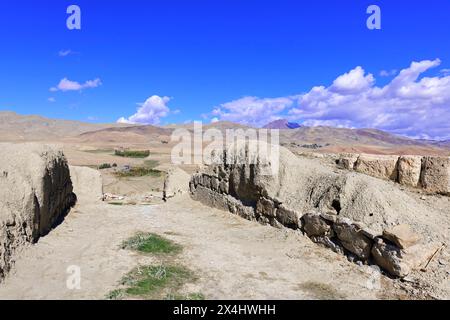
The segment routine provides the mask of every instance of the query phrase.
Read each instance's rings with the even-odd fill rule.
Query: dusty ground
[[[17,262],[13,272],[0,287],[0,299],[102,299],[110,290],[114,289],[122,276],[146,258],[119,248],[120,243],[138,231],[152,232],[164,235],[182,245],[184,250],[180,257],[181,262],[199,275],[199,280],[185,289],[202,293],[209,299],[319,299],[323,298],[368,299],[392,297],[401,297],[401,292],[393,287],[393,281],[382,275],[379,289],[369,289],[373,276],[369,267],[360,267],[333,253],[312,243],[309,239],[292,231],[280,230],[250,222],[221,211],[208,208],[187,198],[179,198],[172,203],[149,206],[114,206],[103,203],[79,203],[59,227],[32,247],[25,249]],[[81,266],[81,290],[70,290],[66,288],[67,268],[71,265]]]

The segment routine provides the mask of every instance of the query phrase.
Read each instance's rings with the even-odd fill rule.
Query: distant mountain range
[[[437,146],[442,147],[450,147],[450,140],[443,140],[441,141],[437,140],[433,140],[419,139],[416,141],[421,141],[421,142]]]
[[[263,127],[265,129],[281,129],[279,130],[286,129],[296,129],[301,127],[301,125],[297,123],[293,122],[289,122],[288,120],[284,119],[280,119],[272,122],[271,122]]]
[[[140,143],[145,144],[151,141],[159,143],[168,143],[173,130],[182,128],[193,131],[193,124],[175,124],[166,126],[107,124],[95,124],[73,121],[50,119],[39,116],[27,116],[19,115],[13,112],[0,112],[0,141],[61,141],[92,144],[103,143],[114,144],[131,143]],[[301,150],[308,146],[314,146],[318,151],[334,153],[341,152],[396,154],[435,154],[450,155],[450,141],[440,141],[418,140],[396,135],[376,129],[350,129],[321,126],[315,127],[307,127],[281,119],[270,123],[263,128],[280,129],[280,143],[285,146]],[[226,129],[245,129],[250,127],[230,122],[218,122],[202,126],[204,130],[215,128],[225,133]]]

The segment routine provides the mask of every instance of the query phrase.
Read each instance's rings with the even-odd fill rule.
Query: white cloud
[[[370,87],[374,84],[375,80],[372,74],[365,75],[365,71],[359,66],[349,72],[344,74],[340,76],[335,80],[334,80],[333,84],[330,88],[330,90],[338,92],[351,94],[360,92],[365,90]]]
[[[443,69],[439,71],[445,76],[449,76],[450,74],[450,69]]]
[[[246,97],[238,100],[223,104],[218,108],[214,109],[213,114],[221,120],[229,120],[247,124],[262,125],[281,117],[287,117],[293,121],[301,121],[304,125],[313,126],[322,125],[353,128],[375,128],[398,134],[419,138],[450,139],[450,75],[430,77],[420,77],[423,73],[432,68],[440,65],[441,61],[437,59],[414,62],[407,68],[401,70],[395,78],[385,86],[381,87],[375,85],[375,79],[372,74],[366,73],[362,67],[358,67],[340,76],[329,86],[316,86],[306,93],[288,97],[259,99],[254,97]]]
[[[215,123],[219,122],[219,119],[216,117],[215,117],[211,119],[211,123]]]
[[[118,123],[137,124],[159,124],[161,119],[169,115],[170,111],[169,107],[167,105],[171,98],[167,97],[162,97],[155,95],[153,95],[144,102],[140,106],[135,114],[127,118],[123,117],[117,120]]]
[[[69,49],[66,50],[60,50],[58,53],[59,56],[61,57],[65,57],[76,53]]]
[[[72,81],[66,78],[63,78],[56,87],[49,88],[51,92],[64,91],[62,92],[71,91],[80,91],[84,89],[93,88],[95,88],[103,84],[99,78],[93,80],[89,80],[82,84],[79,83],[75,81]]]
[[[48,103],[49,102],[53,103],[57,101],[56,100],[54,97],[49,97],[48,99]]]
[[[272,98],[266,98],[262,99],[255,97],[245,97],[221,105],[213,110],[212,115],[223,121],[229,121],[248,124],[254,126],[262,126],[271,121],[279,119],[278,114],[293,104],[292,97]]]

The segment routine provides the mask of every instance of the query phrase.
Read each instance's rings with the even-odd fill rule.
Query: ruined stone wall
[[[254,164],[240,164],[245,162],[224,161],[224,164],[211,166],[192,176],[190,183],[190,190],[192,198],[207,205],[234,213],[246,219],[281,228],[285,227],[304,232],[315,242],[324,245],[337,252],[346,254],[356,261],[376,264],[393,275],[403,277],[412,270],[421,266],[434,252],[436,245],[428,240],[422,241],[420,234],[431,234],[427,229],[427,222],[423,220],[418,221],[415,217],[422,215],[427,208],[386,182],[362,174],[349,172],[337,173],[313,160],[298,158],[282,147],[280,158],[280,168],[276,175],[264,175],[262,166]],[[228,158],[225,150],[224,159]]]
[[[22,246],[37,241],[39,237],[49,232],[53,226],[70,208],[75,202],[75,196],[72,191],[72,185],[68,165],[63,153],[50,147],[34,144],[0,144],[0,274],[0,280],[10,270],[16,251]]]
[[[82,203],[97,202],[103,198],[103,183],[101,174],[99,170],[92,169],[87,167],[70,166],[70,178],[73,186],[73,190],[77,197],[77,201]]]
[[[372,155],[342,154],[337,161],[337,165],[343,169],[354,170],[371,176],[396,182],[406,186],[422,188],[427,192],[445,195],[450,195],[450,157],[420,156],[394,156]]]

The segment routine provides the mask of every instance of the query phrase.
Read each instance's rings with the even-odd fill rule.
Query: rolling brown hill
[[[118,124],[94,124],[76,121],[53,119],[51,119],[36,115],[20,115],[14,112],[6,111],[0,111],[0,141],[40,141],[44,140],[51,141],[60,140],[61,138],[77,136],[85,132],[103,129],[110,127],[123,127],[128,125]]]
[[[100,142],[109,143],[148,143],[154,141],[168,141],[173,130],[165,128],[149,125],[143,125],[141,126],[117,127],[106,128],[99,130],[82,133],[75,138],[77,142],[86,143],[102,143]]]
[[[320,126],[316,127],[303,127],[291,130],[282,130],[280,134],[282,136],[281,141],[286,144],[291,143],[299,145],[317,144],[319,147],[317,151],[335,153],[343,152],[362,153],[385,154],[399,154],[440,155],[450,155],[450,148],[440,145],[433,144],[390,133],[375,129],[353,129]]]

